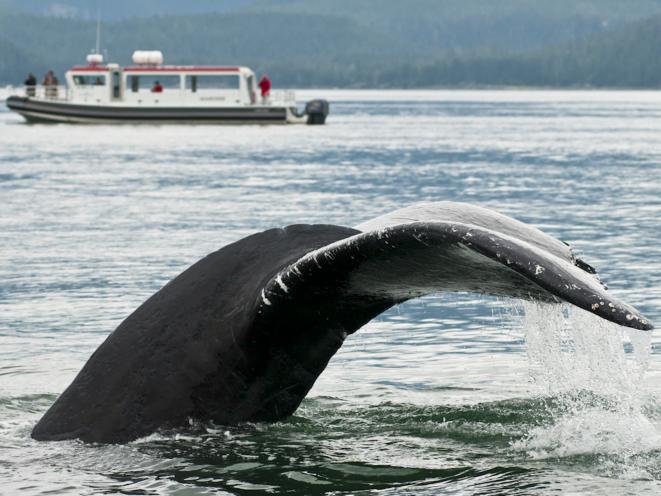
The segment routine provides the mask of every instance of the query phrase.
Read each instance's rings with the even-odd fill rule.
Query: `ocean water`
[[[32,427],[107,335],[138,305],[175,275],[209,252],[253,232],[294,223],[330,223],[350,226],[415,202],[441,200],[464,201],[499,210],[571,243],[616,295],[638,307],[653,322],[661,326],[661,92],[466,91],[319,91],[299,92],[301,100],[325,95],[332,103],[327,126],[114,126],[25,125],[19,117],[0,108],[0,494],[482,494],[658,494],[661,490],[661,340],[658,334],[626,330],[566,306],[548,306],[469,295],[433,295],[392,308],[348,339],[294,416],[280,423],[231,426],[198,425],[176,432],[159,433],[125,445],[89,445],[75,441],[35,442],[29,436]]]

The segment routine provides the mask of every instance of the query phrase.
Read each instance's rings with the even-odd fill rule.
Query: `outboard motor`
[[[305,115],[307,115],[307,125],[317,125],[324,124],[327,116],[329,112],[329,104],[327,100],[321,99],[315,99],[307,102],[305,109]]]

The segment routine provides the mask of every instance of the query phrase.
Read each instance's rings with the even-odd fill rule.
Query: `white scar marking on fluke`
[[[535,268],[535,275],[538,275],[544,272],[545,270],[545,268],[539,265],[536,265]]]
[[[266,305],[271,306],[271,304],[270,300],[266,297],[264,289],[262,289],[261,296],[263,301]]]
[[[289,291],[288,287],[287,286],[283,281],[282,278],[282,274],[278,274],[278,275],[276,278],[276,282],[285,293],[288,293]]]

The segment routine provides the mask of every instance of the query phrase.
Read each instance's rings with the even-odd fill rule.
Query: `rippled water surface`
[[[440,494],[659,494],[661,487],[661,344],[658,333],[629,332],[569,308],[542,307],[469,295],[436,295],[395,307],[349,338],[295,415],[284,422],[231,427],[198,425],[182,431],[160,433],[127,445],[101,446],[71,442],[34,442],[29,435],[32,426],[73,378],[92,352],[124,317],[167,281],[207,253],[253,232],[294,223],[331,223],[351,226],[394,209],[420,201],[455,200],[487,206],[535,225],[573,245],[616,293],[661,326],[661,93],[649,92],[368,92],[317,91],[299,97],[328,96],[332,105],[328,126],[283,127],[26,125],[14,114],[0,112],[0,493],[123,494]]]

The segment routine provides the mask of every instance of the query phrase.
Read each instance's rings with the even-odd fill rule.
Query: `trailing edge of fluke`
[[[643,330],[652,330],[652,324],[632,307],[608,293],[590,266],[575,257],[567,245],[535,228],[488,209],[461,203],[439,202],[402,209],[352,228],[332,225],[296,225],[260,232],[219,249],[191,266],[147,300],[123,322],[94,353],[78,375],[35,426],[31,436],[39,440],[79,439],[92,442],[127,442],[158,430],[183,426],[192,418],[224,425],[247,421],[277,421],[293,413],[347,336],[393,305],[433,292],[462,291],[552,302],[567,302],[617,324]]]

